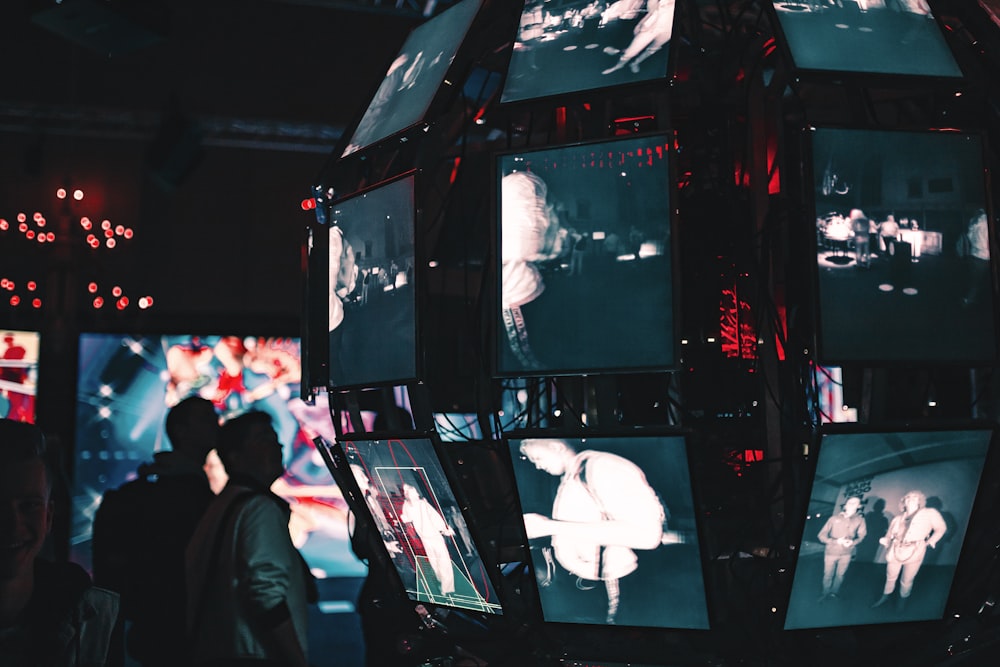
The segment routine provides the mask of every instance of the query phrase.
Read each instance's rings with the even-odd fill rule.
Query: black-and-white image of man
[[[816,536],[824,545],[824,564],[822,586],[822,592],[819,602],[838,598],[845,575],[857,550],[857,546],[867,536],[867,525],[863,516],[857,513],[862,500],[857,496],[851,496],[844,502],[842,511],[830,517]]]
[[[674,362],[670,197],[667,155],[663,137],[654,136],[499,156],[500,224],[499,311],[497,315],[498,370],[512,375],[559,371],[665,367]]]
[[[823,435],[802,540],[799,547],[785,624],[786,629],[829,627],[937,619],[943,616],[973,507],[992,433],[991,429],[946,431],[850,432]],[[817,605],[817,583],[822,578],[823,596]],[[830,517],[828,508],[843,508]]]
[[[985,209],[986,194],[980,137],[955,133],[854,130],[819,128],[811,131],[816,225],[815,259],[818,275],[820,354],[829,361],[953,361],[992,360],[996,355],[994,287],[990,256],[991,228]]]
[[[415,215],[413,177],[405,177],[351,197],[335,205],[331,214],[332,222],[329,233],[329,321],[330,381],[333,386],[375,385],[410,379],[416,375],[416,351],[415,292],[413,282]]]
[[[533,543],[532,554],[545,620],[560,622],[694,628],[707,627],[707,617],[683,439],[589,439],[585,442],[552,438],[534,438],[510,442],[517,464],[515,472],[527,538]]]
[[[676,0],[580,0],[560,3],[555,0],[527,0],[522,13],[517,38],[514,44],[501,101],[508,102],[538,98],[611,86],[666,78]]]

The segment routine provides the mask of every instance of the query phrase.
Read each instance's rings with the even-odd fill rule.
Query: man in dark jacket
[[[203,469],[207,454],[216,446],[219,429],[219,418],[211,402],[195,395],[179,402],[167,415],[165,429],[173,450],[156,453],[153,462],[140,465],[138,478],[106,493],[95,516],[93,531],[93,562],[95,583],[121,594],[123,615],[130,625],[126,640],[127,652],[145,667],[168,667],[186,663],[184,550],[197,523],[214,497]]]

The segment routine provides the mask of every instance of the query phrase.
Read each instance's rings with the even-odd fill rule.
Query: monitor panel
[[[252,409],[269,413],[284,450],[285,473],[271,489],[291,504],[290,530],[312,572],[319,577],[363,577],[367,570],[350,551],[346,520],[347,506],[311,440],[314,436],[335,437],[325,393],[320,393],[311,406],[299,398],[299,340],[292,338],[216,335],[182,335],[83,333],[79,341],[75,445],[70,559],[90,569],[92,521],[105,490],[137,478],[137,468],[171,446],[163,428],[168,409],[187,396],[199,395],[213,402],[223,421]],[[205,464],[213,490],[219,492],[228,479],[214,452]]]
[[[868,0],[829,2],[819,0],[773,1],[778,24],[795,68],[801,71],[852,73],[867,75],[960,79],[963,75],[926,0],[906,0],[899,2]]]
[[[546,436],[508,439],[525,534],[529,544],[543,619],[547,622],[684,629],[708,629],[709,623],[693,492],[684,436],[626,436],[611,437],[557,438]]]
[[[785,629],[864,625],[933,620],[943,617],[993,433],[993,426],[945,430],[866,431],[847,427],[822,433],[795,569],[785,622]]]
[[[450,68],[484,0],[462,0],[414,29],[408,36],[356,127],[341,156],[344,157],[403,132],[423,121],[443,84]]]
[[[990,363],[997,359],[996,311],[986,183],[983,139],[979,135],[950,131],[923,132],[833,128],[815,128],[810,131],[813,209],[815,214],[815,262],[817,281],[818,353],[825,366],[854,362],[883,363]]]
[[[607,3],[571,3],[554,10],[546,0],[527,0],[524,5],[501,96],[502,103],[549,97],[577,92],[665,79],[667,75],[675,6],[674,0],[621,0]]]
[[[495,589],[489,564],[484,562],[474,536],[475,528],[468,523],[458,499],[461,495],[452,484],[433,441],[429,438],[406,437],[373,440],[351,439],[338,442],[364,500],[364,510],[381,534],[386,553],[410,600],[488,614],[502,614],[502,606]]]
[[[415,233],[416,221],[415,192],[416,175],[411,173],[338,201],[331,208],[329,225],[329,384],[336,389],[363,388],[404,383],[418,377]]]
[[[495,159],[496,227],[498,252],[496,326],[497,336],[495,372],[501,376],[519,376],[669,369],[676,364],[675,323],[675,279],[671,217],[670,136],[659,134],[498,154]]]

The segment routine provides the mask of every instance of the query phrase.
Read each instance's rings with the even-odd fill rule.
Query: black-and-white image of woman
[[[451,559],[445,537],[454,537],[455,531],[445,521],[441,514],[420,493],[412,484],[404,483],[402,487],[404,499],[399,517],[403,523],[411,525],[419,538],[426,558],[437,580],[439,595],[447,597],[455,593],[455,577]]]
[[[896,607],[902,609],[912,593],[915,578],[925,558],[927,549],[933,549],[946,533],[947,526],[940,512],[927,505],[927,498],[923,492],[915,490],[905,494],[899,501],[900,514],[891,521],[888,531],[879,541],[885,549],[886,567],[886,578],[883,593],[873,605],[875,609],[887,603],[899,582],[899,596]]]

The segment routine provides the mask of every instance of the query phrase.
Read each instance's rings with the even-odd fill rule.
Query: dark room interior
[[[996,170],[1000,167],[1000,6],[996,0],[241,0],[9,0],[0,11],[0,329],[5,338],[2,416],[38,423],[60,461],[56,519],[45,555],[90,567],[91,522],[102,495],[163,447],[163,417],[184,391],[211,395],[223,419],[253,407],[270,413],[284,448],[280,495],[293,505],[292,537],[319,583],[319,601],[309,609],[309,662],[316,667],[412,666],[606,666],[987,665],[1000,650],[999,379]],[[570,504],[554,458],[566,450],[617,466],[631,490],[648,487],[661,510],[649,545],[600,551],[621,559],[621,578],[564,572],[556,535],[534,514]],[[944,523],[917,575],[904,570],[894,606],[873,606],[892,567],[890,525],[915,487]],[[821,527],[855,496],[867,527],[832,598]],[[409,494],[437,498],[456,572],[440,570],[427,537],[405,517]],[[412,552],[354,553],[354,529],[378,532],[384,518]],[[385,517],[364,502],[368,483],[395,504]],[[234,389],[207,379],[234,367],[243,379]],[[672,11],[656,36],[638,44],[654,15]],[[600,483],[581,464],[578,493]],[[446,35],[416,30],[450,17]],[[374,120],[408,118],[400,127],[372,125]]]

